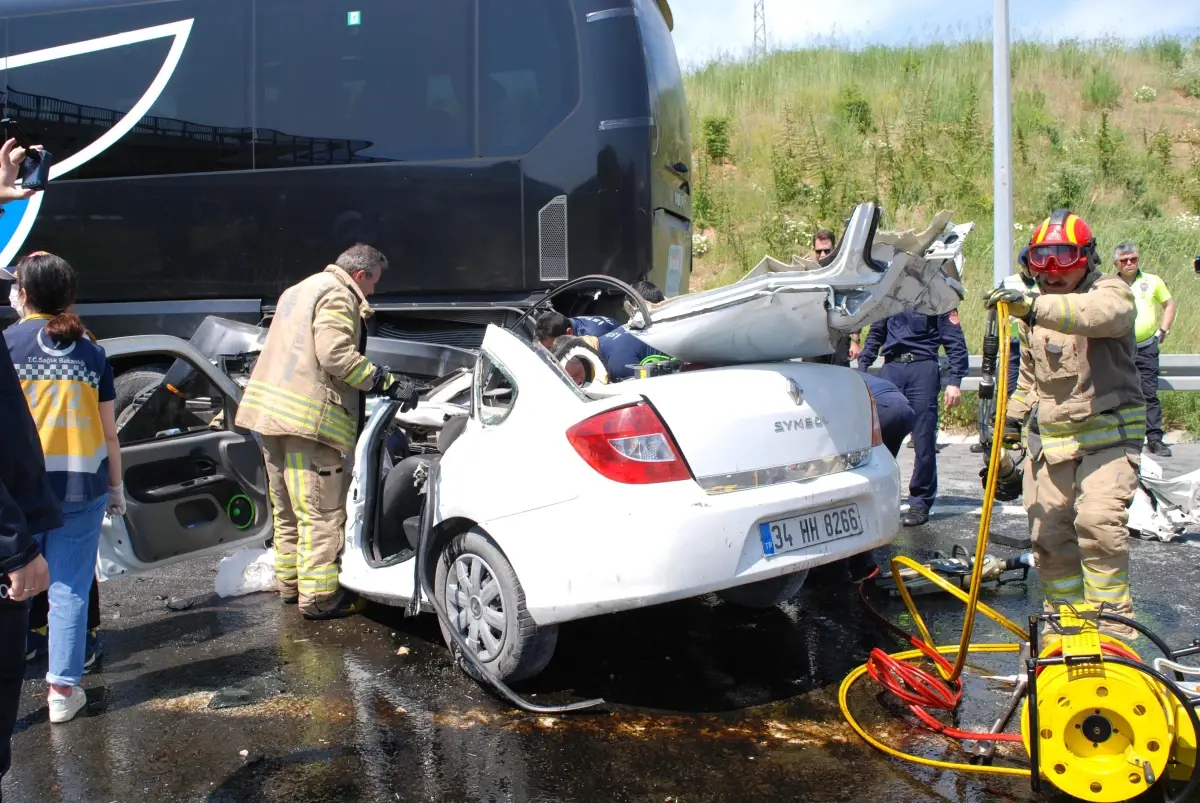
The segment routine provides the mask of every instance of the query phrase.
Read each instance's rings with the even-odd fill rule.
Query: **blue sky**
[[[992,0],[961,0],[952,4],[942,0],[765,0],[769,39],[772,47],[795,47],[835,38],[853,43],[893,44],[938,39],[991,36]],[[1136,39],[1164,32],[1200,37],[1200,3],[1196,0],[1050,0],[1009,0],[1013,36],[1044,39],[1118,37]],[[675,40],[680,61],[687,66],[702,63],[724,52],[737,56],[745,54],[753,42],[753,0],[669,0],[675,19]]]

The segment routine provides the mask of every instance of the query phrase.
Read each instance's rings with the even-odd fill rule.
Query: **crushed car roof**
[[[650,307],[649,322],[636,312],[629,324],[638,337],[656,349],[684,361],[714,365],[766,362],[831,354],[841,336],[908,309],[933,316],[955,310],[965,295],[957,260],[972,223],[949,227],[950,212],[941,212],[923,232],[878,232],[879,208],[869,203],[856,206],[834,258],[825,266],[802,259],[790,265],[768,257],[735,284],[674,298]]]

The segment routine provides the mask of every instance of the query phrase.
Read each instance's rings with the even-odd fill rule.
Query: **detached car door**
[[[110,360],[146,362],[171,365],[156,383],[152,377],[117,418],[127,510],[123,517],[106,517],[102,530],[98,562],[102,578],[143,571],[185,559],[263,542],[271,535],[271,517],[262,454],[254,435],[232,425],[242,390],[188,342],[168,336],[139,336],[102,341]]]

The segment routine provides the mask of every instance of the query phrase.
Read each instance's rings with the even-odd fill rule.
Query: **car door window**
[[[518,390],[516,383],[508,372],[492,357],[485,352],[480,357],[475,377],[475,409],[480,422],[486,426],[495,426],[507,419],[517,400]]]
[[[192,432],[227,429],[232,419],[230,400],[213,383],[206,375],[186,360],[177,359],[156,385],[152,384],[143,389],[120,415],[117,421],[119,443],[123,446],[186,435]]]

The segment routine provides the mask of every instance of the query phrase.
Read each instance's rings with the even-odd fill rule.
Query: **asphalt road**
[[[655,803],[763,800],[996,801],[1033,799],[1026,782],[926,770],[882,757],[863,744],[843,721],[836,705],[837,685],[873,646],[900,649],[865,615],[844,571],[815,572],[796,599],[770,612],[748,613],[708,597],[564,626],[555,660],[544,675],[519,687],[539,701],[601,696],[609,703],[598,713],[553,718],[525,716],[507,707],[452,667],[430,615],[407,621],[399,612],[374,607],[367,616],[334,623],[309,623],[267,593],[223,601],[211,595],[216,565],[209,561],[184,563],[151,577],[122,579],[102,585],[105,654],[97,672],[84,678],[90,704],[72,724],[48,725],[42,664],[31,667],[3,799],[19,803],[171,801],[642,801]],[[1134,542],[1133,573],[1138,616],[1176,644],[1200,635],[1198,537],[1177,543]],[[980,458],[958,444],[941,452],[942,509],[927,526],[902,534],[894,549],[919,557],[974,542]],[[884,704],[865,686],[851,703],[872,728],[910,751],[952,758],[944,743],[885,715]],[[1004,702],[1003,689],[972,679],[959,726],[986,729]],[[1035,609],[1041,593],[1035,577],[1028,583],[985,591],[985,601],[1019,622]],[[940,641],[957,641],[962,608],[941,596],[925,596],[920,602]],[[272,690],[261,703],[218,711],[207,707],[215,691],[254,679]],[[1200,467],[1200,446],[1176,446],[1176,457],[1163,461],[1168,476]],[[995,532],[1020,538],[1026,521],[1017,511],[997,514]],[[980,673],[1013,673],[1010,657],[972,660]],[[189,610],[169,611],[164,598],[194,599]],[[884,596],[880,609],[896,618],[902,608]],[[979,639],[1002,638],[996,628],[984,623]],[[913,453],[905,448],[900,456],[906,472]]]

